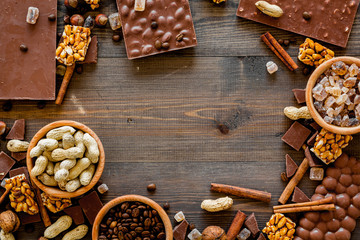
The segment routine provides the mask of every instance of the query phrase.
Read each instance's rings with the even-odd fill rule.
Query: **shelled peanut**
[[[26,181],[25,175],[23,174],[22,174],[6,180],[5,181],[5,188],[7,189],[11,189],[10,192],[9,198],[11,207],[15,209],[16,212],[20,212],[22,211],[31,215],[36,215],[39,211],[38,206],[35,200],[34,201],[35,196],[34,192],[31,190],[30,186]]]
[[[90,5],[90,7],[94,10],[99,7],[99,4],[100,0],[85,0],[86,3]]]
[[[286,240],[290,240],[294,238],[295,228],[296,224],[289,218],[284,216],[283,214],[277,213],[273,214],[269,221],[269,222],[266,223],[266,227],[261,231],[267,235],[269,239],[270,240],[277,240],[281,239]]]
[[[60,198],[52,196],[49,195],[43,192],[41,195],[41,196],[44,206],[46,206],[51,212],[56,213],[61,211],[67,207],[71,206],[72,205],[71,200],[70,198]]]
[[[311,151],[315,153],[315,155],[325,163],[328,164],[335,161],[338,157],[340,157],[342,153],[342,149],[348,146],[349,142],[354,138],[350,135],[343,135],[331,133],[324,129],[323,128],[317,136],[316,135],[315,143],[313,148],[311,148]]]
[[[305,42],[300,45],[299,50],[298,59],[305,64],[308,65],[317,67],[318,66],[327,60],[328,60],[334,57],[334,52],[331,50],[314,41],[309,38],[306,38]]]
[[[95,139],[90,134],[77,130],[70,126],[64,126],[50,130],[46,135],[46,138],[40,140],[34,148],[30,150],[30,156],[33,158],[37,157],[33,168],[30,173],[32,176],[36,177],[44,184],[48,186],[57,186],[61,189],[70,192],[76,191],[79,187],[88,185],[90,182],[96,170],[96,165],[99,159],[100,153],[98,145]]]

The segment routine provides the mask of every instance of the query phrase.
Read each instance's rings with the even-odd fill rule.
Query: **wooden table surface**
[[[305,88],[307,77],[302,74],[303,64],[296,60],[299,45],[304,41],[305,37],[239,18],[235,15],[239,0],[229,0],[223,5],[215,5],[208,0],[191,0],[190,5],[198,40],[198,47],[131,61],[127,59],[123,40],[115,44],[111,39],[113,32],[109,26],[105,29],[95,28],[93,32],[99,39],[99,57],[97,65],[85,65],[83,74],[74,74],[62,106],[58,106],[49,101],[44,109],[37,109],[37,101],[14,101],[12,110],[8,112],[0,110],[1,118],[11,125],[14,119],[26,118],[26,136],[28,140],[44,125],[56,120],[67,119],[82,122],[94,130],[102,141],[106,154],[106,163],[102,179],[110,188],[109,192],[101,198],[104,203],[124,194],[138,194],[150,197],[161,204],[167,201],[171,204],[169,216],[172,221],[175,213],[182,210],[190,223],[194,223],[201,232],[208,225],[218,225],[227,230],[237,209],[249,214],[255,212],[260,228],[264,227],[285,185],[280,178],[280,173],[285,170],[285,154],[289,153],[299,164],[304,157],[303,151],[297,152],[282,142],[281,137],[292,122],[283,115],[283,107],[296,104],[291,88]],[[209,213],[202,210],[200,204],[202,200],[224,196],[209,192],[211,182],[223,183],[272,192],[272,204],[268,204],[234,197],[234,206],[229,210],[217,213]],[[297,43],[285,48],[301,68],[291,73],[260,39],[260,35],[267,31],[271,32],[276,39],[295,38]],[[338,55],[360,56],[360,34],[359,13],[357,15],[347,48],[343,49],[326,44]],[[116,11],[115,0],[102,0],[100,9],[90,15],[100,13],[110,14]],[[299,186],[310,197],[318,183],[309,180],[307,173]],[[36,231],[30,235],[21,230],[17,234],[17,239],[36,239],[44,230],[42,224],[36,224]],[[360,139],[357,135],[345,152],[360,158]],[[63,17],[66,13],[62,0],[58,4],[58,32],[63,30]],[[280,70],[272,76],[267,73],[265,63],[271,60],[278,64]],[[216,127],[220,123],[227,125],[230,130],[228,135],[222,134]],[[154,183],[158,186],[155,194],[149,194],[145,187],[150,183]],[[356,227],[352,239],[360,239],[360,227]],[[6,144],[1,141],[2,150]]]

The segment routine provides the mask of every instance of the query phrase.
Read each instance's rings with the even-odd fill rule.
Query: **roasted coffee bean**
[[[130,217],[128,213],[124,213],[123,215],[122,213],[122,217],[126,219]]]
[[[112,40],[115,42],[119,42],[121,38],[119,34],[116,34],[112,36]]]
[[[117,223],[117,221],[112,221],[109,227],[111,228],[111,229],[116,227]]]
[[[284,40],[283,39],[279,39],[278,42],[281,46],[284,42]]]
[[[151,23],[151,28],[153,29],[157,29],[158,27],[157,21],[156,23],[155,21]]]
[[[149,237],[150,236],[150,232],[148,231],[143,231],[141,234],[142,237]]]
[[[157,50],[161,50],[162,46],[161,42],[158,40],[156,40],[154,45]]]
[[[131,225],[128,223],[124,223],[121,225],[125,228],[129,227]]]
[[[167,49],[165,50],[169,49],[170,45],[168,42],[164,42],[163,44],[162,42],[162,48]]]
[[[160,223],[160,222],[155,225],[159,228],[164,228],[164,227],[163,223]]]
[[[146,206],[141,205],[137,207],[139,208],[137,209],[141,210],[145,210],[146,208]]]
[[[144,227],[145,229],[149,229],[151,224],[151,219],[150,218],[146,218],[144,222]]]
[[[130,226],[131,229],[133,230],[138,227],[138,224],[134,223],[133,222]]]
[[[135,240],[142,240],[141,237],[136,237]]]
[[[104,229],[108,227],[107,226],[106,224],[100,224],[100,227]]]
[[[132,212],[132,210],[131,209],[127,209],[126,212],[126,213],[130,215]]]
[[[167,202],[166,201],[163,205],[163,209],[165,210],[169,210],[170,206],[171,205]]]
[[[23,52],[27,52],[28,51],[28,47],[24,44],[21,44],[20,46],[20,50]]]
[[[140,233],[144,230],[142,227],[137,227],[136,229],[135,227],[135,232]]]
[[[139,219],[138,221],[138,218],[134,218],[132,219],[134,223],[138,223]]]
[[[129,204],[130,203],[126,202],[122,204],[121,207],[121,211],[124,212],[128,209],[129,205]]]
[[[304,75],[308,75],[310,73],[310,69],[308,67],[304,67],[302,72],[303,72]]]
[[[152,183],[153,184],[149,184],[147,187],[147,190],[151,192],[155,191],[156,189],[156,185]]]
[[[166,233],[162,232],[157,235],[157,239],[159,239],[160,240],[165,238],[165,234]]]
[[[132,217],[136,218],[137,217],[140,215],[140,210],[138,208],[134,208],[132,211]]]
[[[157,215],[157,211],[156,210],[152,210],[152,213],[155,217]]]
[[[137,207],[137,205],[135,203],[133,206],[132,204],[130,208],[133,209]]]
[[[133,222],[131,218],[127,219],[124,221],[127,223],[132,223]]]
[[[156,223],[159,223],[160,222],[157,216],[155,217],[154,218]]]
[[[124,236],[124,239],[127,240],[132,240],[133,239],[130,233],[126,233]]]
[[[285,39],[283,44],[285,45],[283,46],[289,46],[290,42],[290,41],[286,39],[286,41]]]
[[[130,233],[133,238],[135,238],[137,235],[138,234],[134,231],[131,231]]]
[[[119,229],[115,227],[113,230],[114,234],[117,234],[119,230],[117,230]]]

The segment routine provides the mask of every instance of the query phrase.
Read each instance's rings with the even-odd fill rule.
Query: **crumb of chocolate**
[[[171,205],[167,202],[166,201],[163,205],[163,209],[165,210],[169,210],[170,206]]]
[[[304,13],[303,11],[303,18],[306,20],[310,20],[311,18],[311,14],[310,13],[305,11]]]
[[[120,35],[116,34],[112,36],[112,40],[115,42],[119,42],[120,40]]]
[[[38,101],[37,104],[37,108],[40,109],[44,109],[46,105],[46,101],[42,100],[40,101]]]
[[[229,129],[226,125],[222,124],[218,124],[217,128],[218,128],[221,133],[225,135],[229,133]]]
[[[76,71],[79,75],[80,74],[83,72],[83,66],[81,65],[77,65],[76,67]]]
[[[281,175],[281,179],[282,181],[287,182],[289,180],[286,174],[286,172],[282,172]]]
[[[55,21],[56,19],[56,18],[55,14],[51,14],[48,16],[48,20],[51,21]]]
[[[153,29],[157,29],[158,27],[157,21],[156,23],[155,21],[151,23],[151,28]]]
[[[11,111],[12,107],[12,102],[11,101],[6,101],[3,105],[2,107],[3,111],[7,111],[5,112],[10,111]]]
[[[70,22],[70,16],[69,15],[65,15],[63,19],[64,21],[64,23],[69,24]]]
[[[278,42],[281,46],[284,42],[284,40],[283,39],[279,39]]]
[[[28,47],[24,44],[21,44],[20,46],[20,50],[23,52],[27,52],[28,51]]]
[[[289,46],[290,42],[290,41],[286,39],[286,41],[285,39],[283,43],[284,45],[285,46]]]
[[[170,45],[168,42],[164,42],[163,44],[162,42],[162,48],[167,49],[169,49]]]
[[[162,46],[161,42],[158,40],[156,40],[155,43],[155,48],[158,50],[160,50]]]

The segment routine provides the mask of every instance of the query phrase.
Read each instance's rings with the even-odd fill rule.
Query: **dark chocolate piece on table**
[[[294,148],[295,150],[299,151],[311,132],[308,128],[305,127],[301,124],[296,121],[295,121],[281,139],[290,146]]]
[[[314,167],[321,167],[322,165],[322,161],[317,158],[310,150],[308,146],[305,150],[305,156],[308,160],[309,161],[309,165],[311,168]]]
[[[286,157],[286,174],[288,178],[292,177],[295,173],[298,168],[298,166],[290,156],[289,154],[286,154],[285,159]]]
[[[75,224],[78,225],[83,224],[84,222],[84,218],[82,210],[80,206],[73,206],[71,207],[65,208],[63,211],[72,218]]]
[[[295,187],[292,198],[292,202],[299,203],[305,202],[309,202],[310,200],[306,194],[301,190],[297,187]]]
[[[259,238],[258,236],[257,240],[266,240],[265,236],[261,233],[260,232]]]
[[[0,20],[2,23],[0,26],[0,32],[5,33],[0,35],[0,54],[1,58],[0,71],[2,75],[0,83],[0,99],[8,100],[11,99],[23,100],[27,99],[38,100],[55,100],[56,78],[55,72],[56,68],[56,59],[54,58],[56,47],[56,34],[57,26],[56,21],[48,21],[48,15],[57,13],[57,0],[37,1],[29,1],[21,0],[17,1],[9,0],[2,0],[2,9],[6,9],[6,14],[0,14]],[[37,22],[33,25],[26,22],[26,14],[30,6],[38,7],[40,14]],[[21,44],[27,45],[28,51],[24,52],[19,49]],[[9,31],[9,29],[16,29],[16,31]]]
[[[9,133],[7,134],[6,139],[11,139],[24,140],[25,132],[25,119],[20,119],[15,121]]]
[[[148,0],[147,1],[144,11],[134,11],[134,1],[117,0],[117,5],[122,25],[122,30],[128,58],[133,59],[157,54],[196,46],[197,45],[197,41],[189,4],[188,0],[177,1],[167,0],[158,1]],[[161,45],[158,50],[155,46],[155,41],[160,41]],[[176,38],[180,33],[182,37],[181,41],[177,41]],[[150,26],[156,22],[158,28],[154,29]]]
[[[249,216],[248,216],[244,224],[245,224],[246,228],[249,229],[253,236],[257,236],[255,235],[261,230],[259,230],[257,221],[254,213],[253,213]]]
[[[312,122],[310,125],[313,129],[320,132],[322,128],[322,127],[315,122]]]
[[[0,153],[0,180],[2,180],[7,174],[16,162],[9,156],[4,152],[2,150]]]
[[[97,63],[98,51],[98,43],[97,36],[92,36],[91,39],[91,41],[88,48],[85,58],[85,60],[81,62],[77,62],[77,63],[82,64],[95,64]]]
[[[103,206],[103,205],[98,195],[95,191],[94,191],[87,195],[86,195],[80,199],[79,198],[79,203],[85,215],[89,221],[91,225],[94,223],[95,218],[97,214]]]
[[[316,39],[342,47],[346,47],[355,17],[359,3],[359,1],[350,0],[334,1],[330,1],[331,5],[325,1],[310,1],[312,0],[301,1],[285,0],[276,2],[276,4],[286,12],[280,18],[274,18],[264,14],[256,8],[255,3],[259,0],[240,0],[237,12],[237,16],[289,31]],[[309,10],[309,6],[313,9],[322,9],[312,16],[310,21],[305,20],[303,17],[303,13]],[[322,28],[319,30],[319,25]]]
[[[189,225],[187,221],[184,219],[180,224],[174,227],[173,232],[173,236],[174,240],[184,240],[186,239],[186,235],[187,231]]]
[[[317,130],[307,141],[307,145],[310,146],[314,146],[314,145],[316,141],[316,136],[317,136],[319,132]]]
[[[305,89],[293,89],[292,91],[297,101],[297,103],[301,104],[306,102],[305,95]]]
[[[30,223],[34,223],[41,222],[41,217],[39,213],[34,215],[32,215],[22,212],[18,212],[20,213],[17,213],[20,220],[22,226],[23,226]]]
[[[26,157],[27,152],[11,152],[11,157],[15,159],[16,161],[20,161],[25,159]]]
[[[28,183],[30,178],[29,173],[29,171],[28,173],[27,167],[21,167],[14,169],[10,170],[9,174],[11,178],[12,177],[22,174],[25,174],[26,180]]]

